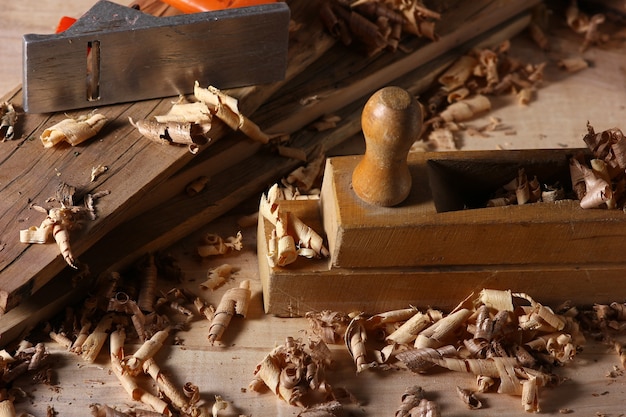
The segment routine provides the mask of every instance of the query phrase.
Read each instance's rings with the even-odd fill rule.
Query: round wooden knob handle
[[[384,87],[372,95],[366,104],[362,113],[361,123],[366,145],[365,154],[353,172],[352,181],[352,186],[356,194],[365,202],[379,206],[390,207],[399,204],[406,199],[410,192],[412,181],[411,175],[407,164],[408,151],[421,132],[423,117],[421,107],[415,98],[408,92],[400,87]]]

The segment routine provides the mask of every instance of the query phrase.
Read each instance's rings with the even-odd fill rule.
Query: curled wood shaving
[[[320,152],[317,152],[314,158],[304,165],[297,168],[288,175],[282,183],[287,186],[295,187],[298,193],[302,192],[307,193],[311,192],[312,188],[321,177],[323,173],[323,170],[326,159],[324,154]]]
[[[626,167],[626,139],[620,129],[613,128],[600,132],[595,132],[594,127],[587,123],[587,133],[583,139],[593,156],[587,161],[583,156],[575,156],[570,159],[570,174],[573,187],[582,208],[605,208],[612,209],[624,207],[624,183],[626,179],[625,171]]]
[[[579,50],[583,52],[593,45],[606,41],[608,37],[599,31],[599,26],[605,22],[606,18],[604,14],[597,14],[590,16],[580,11],[577,0],[571,0],[565,12],[566,22],[569,27],[576,33],[584,35],[584,39]]]
[[[478,115],[491,109],[491,104],[488,98],[483,95],[479,94],[460,101],[457,101],[451,104],[443,111],[439,115],[444,122],[459,122],[468,120]]]
[[[308,407],[304,410],[298,414],[298,417],[341,417],[345,415],[343,406],[340,402],[335,400],[330,401]]]
[[[101,164],[95,167],[92,167],[90,178],[90,182],[95,182],[99,177],[108,171],[108,167]]]
[[[167,416],[173,415],[165,401],[161,399],[140,387],[137,382],[135,377],[124,371],[122,364],[123,354],[123,347],[126,336],[123,329],[117,329],[111,333],[110,342],[110,363],[111,369],[120,382],[122,386],[129,395],[132,400],[139,401],[149,406],[156,411]]]
[[[236,236],[231,236],[224,239],[220,236],[213,233],[209,233],[205,235],[203,240],[197,247],[198,256],[204,257],[224,255],[233,251],[240,251],[243,247],[243,237],[240,231]]]
[[[571,58],[564,58],[558,61],[557,64],[559,68],[571,73],[580,71],[589,67],[589,63],[585,59],[581,57],[573,57]]]
[[[73,147],[95,136],[104,126],[108,122],[105,115],[97,114],[85,115],[76,119],[72,118],[68,118],[44,130],[40,137],[44,148],[50,148],[64,141],[68,143]]]
[[[556,378],[549,372],[550,366],[570,363],[585,341],[576,319],[576,309],[566,308],[556,311],[539,303],[527,294],[485,288],[477,296],[471,295],[461,301],[458,306],[446,315],[436,310],[421,312],[411,308],[370,315],[354,312],[344,334],[344,341],[358,372],[375,367],[381,368],[381,358],[388,362],[395,359],[414,372],[427,375],[435,366],[474,375],[476,379],[476,390],[460,390],[469,406],[480,407],[480,402],[472,395],[472,391],[485,392],[494,389],[498,392],[518,396],[526,411],[539,411],[539,389],[555,382]],[[326,311],[307,315],[316,334],[326,334],[327,340],[334,341],[338,339],[333,326],[344,326],[346,314]],[[608,320],[616,316],[621,307],[616,305],[614,309],[609,306],[598,310]],[[374,352],[377,360],[369,360],[374,342],[372,335],[376,336],[376,341],[385,341],[386,346]],[[389,336],[380,337],[381,331]]]
[[[121,359],[120,364],[124,372],[128,373],[132,376],[138,376],[143,370],[144,362],[154,357],[161,348],[169,335],[169,329],[165,329],[157,332],[149,339],[145,341],[133,355],[127,356]]]
[[[148,254],[143,260],[142,264],[140,266],[140,283],[139,294],[137,300],[137,305],[139,309],[145,312],[150,312],[154,311],[154,303],[156,299],[156,289],[158,274],[157,268],[153,254]]]
[[[206,186],[210,180],[210,178],[206,176],[200,176],[185,186],[185,190],[188,196],[192,197],[200,193]]]
[[[82,357],[86,362],[93,363],[96,359],[108,337],[108,332],[113,324],[113,315],[108,314],[101,319],[98,324],[85,340],[80,348]]]
[[[63,207],[50,209],[47,216],[39,226],[32,226],[27,229],[20,230],[20,243],[33,243],[42,244],[47,243],[52,236],[57,244],[61,254],[66,263],[72,267],[78,270],[78,264],[70,245],[70,230],[78,227],[77,218],[80,211],[70,208]]]
[[[486,207],[496,207],[515,204],[522,205],[544,201],[543,198],[545,196],[547,200],[552,202],[564,197],[564,191],[558,184],[554,184],[542,186],[536,175],[529,180],[524,168],[523,167],[518,170],[518,176],[494,192],[493,196],[486,203]]]
[[[189,415],[194,415],[195,408],[195,404],[192,399],[186,396],[181,389],[178,389],[174,384],[172,380],[168,377],[166,373],[162,372],[155,360],[152,357],[145,360],[142,364],[143,371],[150,376],[157,385],[162,396],[167,399],[174,408],[183,412]]]
[[[0,104],[0,137],[1,141],[10,140],[14,139],[15,129],[18,120],[17,113],[12,103],[6,101],[1,103]]]
[[[411,386],[406,389],[402,396],[402,402],[401,406],[397,409],[394,415],[396,417],[410,417],[414,415],[412,410],[420,405],[421,400],[424,399],[424,391],[422,387],[418,386]]]
[[[307,319],[314,334],[320,338],[325,344],[338,344],[343,340],[347,327],[351,320],[348,314],[341,312],[326,310],[319,312],[307,312],[304,317]]]
[[[437,348],[443,346],[446,342],[465,321],[472,313],[472,311],[468,309],[462,309],[450,314],[435,322],[420,332],[417,336],[414,344],[416,348],[422,348],[426,347],[433,348]]]
[[[478,399],[473,391],[466,389],[457,386],[456,389],[458,396],[469,409],[473,410],[482,408],[482,402]]]
[[[279,398],[289,404],[304,407],[310,406],[316,402],[323,402],[333,399],[333,393],[330,386],[325,381],[325,371],[331,363],[330,351],[322,341],[316,342],[312,341],[307,345],[300,340],[288,337],[285,343],[274,348],[256,367],[254,371],[254,377],[249,386],[252,391],[260,392],[263,388],[267,388]]]
[[[365,344],[367,338],[367,334],[364,321],[366,320],[362,314],[356,314],[351,320],[346,329],[344,340],[348,351],[352,357],[355,364],[357,373],[376,366],[376,361],[367,362],[367,352]]]
[[[411,318],[408,319],[393,332],[386,337],[386,341],[398,344],[408,344],[414,341],[419,333],[429,326],[435,321],[439,320],[442,316],[441,311],[430,309],[427,312],[423,313],[419,311],[415,311]]]
[[[261,199],[258,213],[274,225],[268,244],[268,261],[271,267],[279,266],[283,267],[292,263],[300,256],[311,258],[329,257],[329,253],[320,234],[307,225],[294,214],[280,209],[280,202],[285,197],[278,184],[274,184]]]
[[[238,315],[244,317],[246,316],[251,296],[250,285],[250,280],[245,280],[240,283],[239,287],[229,289],[223,296],[215,311],[210,325],[208,339],[211,344],[220,340],[224,332],[228,327],[233,316]]]
[[[224,93],[220,90],[212,86],[201,88],[197,80],[194,85],[194,95],[199,101],[204,103],[211,108],[213,113],[221,120],[233,130],[239,130],[251,139],[263,143],[268,143],[271,137],[260,129],[260,127],[253,122],[240,111],[238,107],[238,102],[235,98]]]
[[[171,122],[161,123],[151,120],[139,120],[135,121],[129,117],[130,124],[138,130],[142,135],[151,140],[158,143],[168,145],[186,145],[191,153],[197,153],[200,146],[207,144],[208,140],[203,134],[201,126],[195,123],[183,122]]]
[[[528,32],[531,38],[540,49],[546,51],[550,49],[549,41],[546,32],[550,25],[549,16],[550,18],[550,12],[548,8],[545,4],[541,4],[534,7],[532,11],[531,21],[528,26]]]
[[[210,269],[207,274],[207,280],[200,284],[200,287],[207,289],[215,290],[226,282],[230,278],[233,273],[237,272],[240,268],[234,266],[226,263],[214,268]]]
[[[456,356],[457,352],[456,348],[450,344],[436,349],[427,347],[406,350],[401,352],[396,355],[396,358],[402,361],[410,371],[417,373],[424,373],[431,369],[434,365],[435,361],[444,357],[452,357]]]
[[[413,386],[406,389],[402,396],[402,404],[395,414],[395,417],[408,417],[411,415],[411,411],[414,407],[418,406],[420,401],[424,398],[423,389],[419,386]]]

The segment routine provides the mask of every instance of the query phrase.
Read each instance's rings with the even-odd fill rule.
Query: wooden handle
[[[370,97],[364,108],[361,119],[363,132],[366,143],[366,150],[364,156],[354,170],[352,178],[352,186],[357,195],[364,201],[374,205],[388,207],[397,205],[404,201],[410,192],[412,180],[407,163],[407,154],[413,142],[417,140],[421,131],[423,118],[421,107],[415,98],[408,92],[402,88],[390,86],[380,89]]]

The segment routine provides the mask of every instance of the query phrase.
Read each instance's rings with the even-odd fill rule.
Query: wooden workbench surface
[[[234,282],[250,278],[253,292],[252,303],[246,319],[235,318],[221,342],[211,346],[207,341],[208,321],[198,320],[192,323],[190,329],[176,333],[182,343],[164,347],[157,357],[158,364],[181,385],[189,381],[199,386],[204,400],[211,401],[215,395],[220,395],[234,406],[225,415],[243,415],[259,417],[296,416],[301,410],[277,400],[271,393],[257,394],[247,389],[255,367],[274,346],[284,342],[287,337],[305,338],[309,327],[306,319],[273,317],[264,315],[255,252],[255,226],[243,228],[244,251],[226,257],[201,261],[194,255],[197,241],[205,232],[214,232],[226,236],[237,232],[237,215],[253,209],[253,205],[215,222],[169,249],[179,261],[184,273],[184,285],[191,287],[204,280],[208,269],[227,262],[241,267]],[[626,130],[626,74],[624,56],[626,49],[623,45],[612,48],[593,48],[584,54],[594,67],[575,75],[566,75],[553,68],[547,69],[545,85],[538,91],[537,100],[527,107],[512,106],[503,99],[490,115],[499,117],[516,131],[515,135],[495,134],[486,138],[466,137],[464,149],[580,147],[588,120],[599,130],[616,127]],[[354,416],[375,416],[394,415],[406,387],[421,384],[429,398],[437,401],[444,416],[462,416],[471,413],[482,416],[516,416],[524,414],[518,398],[493,393],[481,395],[486,409],[470,412],[457,398],[455,387],[473,388],[473,377],[450,372],[417,375],[405,370],[373,370],[356,374],[350,356],[343,346],[333,346],[334,367],[328,374],[328,380],[335,387],[345,388],[354,395],[359,404],[349,407]],[[564,381],[558,387],[542,389],[540,398],[543,415],[559,415],[567,411],[576,416],[619,416],[626,410],[626,378],[620,371],[607,377],[620,363],[612,348],[588,339],[584,349],[571,364],[556,371]],[[60,417],[88,416],[90,403],[99,403],[124,408],[134,405],[109,369],[106,351],[94,363],[88,364],[52,342],[48,347],[55,362],[55,386],[37,385],[25,388],[29,396],[16,404],[18,411],[27,411],[36,416],[45,416],[48,405],[53,407]],[[0,32],[0,93],[10,91],[21,82],[21,35],[26,32],[44,33],[53,31],[61,15],[78,16],[92,5],[92,0],[42,0],[35,2],[10,1],[3,6],[3,21]],[[206,300],[215,305],[232,281],[227,286],[214,292],[205,291]],[[557,57],[549,52],[544,57],[554,61]],[[531,294],[536,300],[541,301],[541,294]]]

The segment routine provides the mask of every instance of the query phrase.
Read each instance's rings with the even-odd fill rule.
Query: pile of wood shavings
[[[426,126],[422,137],[427,139],[431,146],[441,150],[458,148],[458,133],[462,131],[483,136],[492,131],[500,130],[507,134],[516,133],[509,127],[505,126],[497,119],[493,118],[487,125],[479,127],[465,126],[466,122],[491,110],[491,101],[489,97],[514,94],[521,105],[528,105],[542,82],[545,63],[534,64],[522,62],[510,56],[510,42],[506,41],[494,47],[474,50],[458,59],[437,79],[437,84],[425,98]]]
[[[592,125],[587,123],[587,133],[583,139],[588,148],[592,153],[591,159],[581,154],[570,159],[570,173],[574,190],[582,208],[593,208],[626,209],[626,138],[620,128],[611,128],[597,133]]]
[[[376,369],[392,369],[399,364],[414,372],[427,374],[436,366],[455,371],[475,374],[477,386],[470,388],[458,387],[457,394],[467,405],[476,408],[482,406],[474,393],[492,391],[520,396],[524,411],[540,411],[539,389],[558,382],[558,378],[550,372],[551,367],[568,364],[586,341],[575,318],[579,311],[572,308],[555,311],[537,302],[526,294],[517,294],[506,291],[484,289],[476,299],[469,297],[448,314],[432,309],[421,311],[411,308],[370,315],[361,313],[313,312],[307,314],[314,333],[328,343],[343,340],[353,359],[358,372]],[[375,337],[386,342],[380,349],[372,350],[366,342]]]
[[[244,315],[250,299],[248,280],[243,280],[240,285],[225,292],[219,305],[215,308],[196,295],[176,287],[168,291],[160,290],[156,283],[159,278],[167,282],[180,279],[182,273],[173,257],[162,254],[148,254],[137,261],[136,265],[121,273],[113,273],[100,277],[91,294],[81,305],[68,307],[65,313],[51,319],[49,323],[42,323],[28,336],[29,340],[42,344],[51,340],[79,357],[87,363],[94,363],[108,349],[110,370],[120,381],[120,388],[128,393],[129,399],[142,403],[146,410],[135,409],[134,414],[149,415],[154,412],[167,416],[203,416],[216,415],[217,411],[229,406],[218,397],[212,405],[202,398],[200,387],[190,381],[181,386],[171,379],[170,372],[161,368],[155,357],[163,346],[176,341],[175,333],[187,329],[190,322],[202,316],[211,321],[208,338],[209,344],[219,340],[234,315]],[[104,404],[95,404],[91,406],[93,416],[110,415],[126,415],[119,410]],[[150,379],[155,387],[154,391],[143,386],[142,379]],[[129,349],[131,344],[139,344],[139,349]]]
[[[357,44],[364,47],[368,55],[372,56],[384,50],[395,51],[401,47],[400,42],[407,35],[422,37],[434,40],[438,39],[435,29],[436,22],[440,20],[440,13],[428,8],[419,0],[404,1],[396,0],[331,0],[323,3],[320,8],[320,16],[328,31],[345,45]]]

